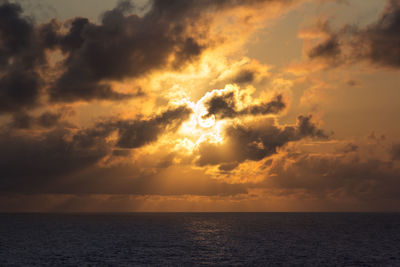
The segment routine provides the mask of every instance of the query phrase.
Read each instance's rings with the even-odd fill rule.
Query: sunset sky
[[[0,211],[82,212],[173,211],[400,211],[400,0],[140,0],[134,1],[62,0],[0,1]]]

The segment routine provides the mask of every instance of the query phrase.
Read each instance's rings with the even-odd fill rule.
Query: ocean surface
[[[0,214],[0,266],[146,266],[150,265],[165,266],[191,266],[196,265],[229,266],[400,266],[400,214],[380,213],[134,213],[130,214]]]

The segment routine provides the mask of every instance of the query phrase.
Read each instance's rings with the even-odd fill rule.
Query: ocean
[[[400,266],[400,214],[396,213],[137,213],[111,214],[0,214],[0,266],[199,266],[203,265],[220,266]]]

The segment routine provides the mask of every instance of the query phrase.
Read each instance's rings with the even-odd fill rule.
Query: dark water
[[[62,265],[73,266],[124,266],[147,265],[177,266],[208,265],[251,266],[400,266],[400,214],[334,213],[159,213],[139,214],[6,214],[0,215],[0,266],[58,266]]]

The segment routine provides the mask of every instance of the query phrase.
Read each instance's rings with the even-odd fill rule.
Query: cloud
[[[154,12],[156,2],[148,13],[142,17],[129,13],[133,7],[129,2],[123,1],[114,9],[104,13],[101,24],[97,25],[84,18],[76,18],[70,22],[71,26],[68,32],[63,36],[59,31],[52,34],[56,37],[49,40],[56,40],[56,47],[60,47],[67,57],[63,64],[65,71],[50,89],[51,99],[55,101],[69,101],[99,99],[122,99],[131,96],[115,92],[106,82],[111,81],[120,81],[126,78],[135,78],[147,73],[152,70],[170,66],[180,66],[200,55],[203,48],[198,42],[185,33],[185,26],[177,21],[169,21]],[[173,62],[169,62],[170,58],[174,58]]]
[[[400,144],[393,144],[392,147],[391,151],[391,155],[393,160],[400,160]]]
[[[124,195],[128,194],[143,195],[202,195],[206,196],[243,194],[248,192],[243,185],[233,185],[215,180],[198,170],[193,170],[189,167],[181,166],[157,166],[157,154],[152,156],[153,162],[129,159],[125,162],[109,165],[100,164],[111,155],[115,156],[115,152],[120,150],[113,150],[112,143],[106,140],[107,133],[100,131],[84,131],[74,134],[70,132],[57,130],[46,133],[39,138],[33,137],[4,135],[0,135],[0,144],[2,148],[0,155],[2,172],[0,180],[0,192],[10,194],[109,194]],[[123,153],[117,152],[118,156],[128,157],[125,149]]]
[[[237,73],[235,77],[233,77],[232,81],[235,83],[240,83],[238,84],[245,83],[251,83],[255,80],[256,76],[257,73],[255,71],[251,70],[248,70],[244,69],[246,70],[241,70],[241,71]]]
[[[33,20],[22,16],[21,5],[4,1],[0,2],[0,70],[5,72],[0,77],[0,112],[15,112],[38,106],[41,100],[49,100],[53,102],[67,102],[101,100],[111,100],[116,101],[136,97],[135,93],[117,91],[112,85],[113,82],[123,82],[127,79],[137,79],[158,70],[180,70],[189,63],[198,59],[211,46],[218,46],[224,40],[211,31],[213,21],[222,16],[224,12],[237,10],[254,9],[268,5],[286,6],[296,1],[286,0],[268,0],[246,1],[229,0],[219,1],[180,0],[166,1],[152,0],[149,5],[149,10],[142,15],[135,14],[136,6],[130,1],[120,1],[115,8],[104,13],[100,23],[95,23],[86,18],[77,17],[65,22],[60,22],[55,19],[48,22],[36,25]],[[235,80],[237,82],[249,82],[258,75],[252,70],[243,70]]]
[[[245,90],[241,91],[236,87],[227,87],[226,89],[218,90],[214,90],[203,97],[201,101],[206,109],[206,114],[203,115],[203,118],[208,118],[214,115],[217,119],[232,118],[249,115],[255,116],[259,115],[278,114],[286,108],[282,95],[278,95],[271,100],[254,104],[254,99],[249,100],[245,98],[250,98]]]
[[[0,136],[0,144],[3,148],[0,154],[2,173],[0,180],[0,191],[4,194],[76,194],[149,195],[198,195],[205,196],[246,194],[247,190],[243,185],[227,183],[213,179],[200,170],[195,170],[188,166],[172,165],[161,165],[157,162],[160,157],[157,153],[151,156],[152,161],[147,161],[140,158],[134,161],[130,157],[125,161],[110,165],[101,164],[107,157],[116,155],[115,151],[119,151],[116,156],[129,157],[125,149],[123,153],[118,150],[113,149],[113,144],[106,140],[107,133],[100,130],[92,131],[81,131],[75,134],[65,131],[52,131],[38,137],[14,136],[4,134]]]
[[[313,59],[318,57],[321,58],[332,58],[337,57],[341,54],[341,50],[340,45],[338,39],[334,36],[330,36],[330,38],[319,44],[311,49],[308,53],[309,58]]]
[[[343,153],[348,153],[357,152],[359,148],[360,147],[356,144],[352,143],[348,143],[342,150],[343,150]]]
[[[368,26],[357,33],[357,40],[362,46],[362,51],[359,57],[368,59],[370,61],[379,65],[396,68],[400,68],[400,1],[396,0],[389,0],[386,9],[376,23]]]
[[[61,34],[57,27],[46,27],[54,32],[46,35],[53,38],[47,38],[63,51],[67,58],[64,62],[65,71],[50,89],[50,96],[53,101],[70,101],[98,99],[122,99],[132,96],[115,92],[108,84],[109,81],[121,81],[128,78],[138,78],[155,70],[166,69],[178,70],[190,62],[199,58],[203,52],[213,42],[208,33],[212,19],[205,19],[212,12],[219,12],[224,10],[241,6],[251,6],[268,1],[195,1],[185,1],[177,0],[164,2],[166,1],[151,1],[151,8],[145,15],[141,16],[129,13],[135,8],[129,1],[123,1],[114,9],[104,13],[101,24],[95,24],[84,18],[76,18],[70,22],[71,26],[66,34]]]
[[[110,119],[99,122],[93,127],[80,130],[78,134],[73,137],[74,141],[85,146],[92,146],[98,137],[99,138],[104,139],[114,132],[117,132],[117,137],[115,145],[120,148],[128,148],[132,149],[141,147],[156,141],[163,133],[172,132],[176,131],[184,121],[188,119],[193,110],[185,106],[178,106],[180,107],[171,108],[159,114],[148,119],[139,118],[135,119],[127,119],[123,120],[119,119]]]
[[[12,111],[17,111],[26,108],[31,108],[37,106],[43,81],[38,71],[39,68],[45,64],[45,59],[43,50],[35,36],[35,29],[31,22],[27,19],[22,17],[22,10],[19,5],[6,2],[0,3],[0,98],[0,113]]]
[[[107,155],[108,149],[104,140],[98,139],[89,146],[85,146],[81,143],[74,141],[68,141],[67,138],[70,133],[65,130],[54,130],[39,137],[21,136],[4,133],[0,136],[0,142],[2,149],[0,155],[0,165],[2,170],[0,187],[0,191],[5,192],[32,192],[44,190],[43,185],[51,182],[57,182],[56,179],[81,170],[91,166]]]
[[[271,74],[269,71],[270,67],[262,64],[258,62],[258,61],[254,59],[250,60],[250,59],[246,57],[241,60],[233,63],[226,67],[222,72],[214,81],[214,83],[221,82],[225,84],[228,83],[232,83],[242,85],[252,84],[261,82],[266,80]]]
[[[377,21],[362,28],[351,25],[345,25],[340,30],[336,31],[331,30],[327,23],[319,23],[318,28],[326,36],[324,40],[309,50],[308,55],[310,59],[318,59],[328,61],[328,64],[333,65],[348,63],[353,63],[361,61],[366,61],[378,66],[393,68],[400,68],[400,2],[397,0],[388,0],[386,8],[380,16]],[[306,36],[303,32],[302,36]]]
[[[398,202],[400,200],[396,188],[399,188],[400,171],[399,166],[390,161],[387,161],[378,157],[372,157],[367,159],[360,157],[360,154],[346,155],[339,153],[335,154],[305,153],[297,153],[295,158],[288,157],[284,157],[275,161],[272,165],[264,182],[256,186],[266,187],[275,190],[279,190],[280,194],[293,195],[304,194],[309,197],[320,199],[331,199],[338,202],[342,199],[349,199],[357,202],[371,210],[376,208],[386,210],[396,209],[394,201]]]
[[[258,161],[277,153],[278,149],[290,142],[297,141],[307,137],[327,139],[327,134],[311,122],[311,116],[299,116],[296,125],[282,126],[277,125],[273,118],[265,118],[261,120],[251,122],[247,124],[236,124],[228,126],[225,130],[225,138],[223,144],[217,144],[204,142],[199,145],[198,152],[199,156],[196,161],[199,166],[214,165],[220,165],[221,170],[233,169],[238,165],[235,163],[240,163],[247,160]]]
[[[0,153],[0,167],[2,171],[0,186],[1,191],[29,192],[42,191],[42,185],[52,183],[57,184],[59,180],[70,175],[75,175],[89,168],[96,168],[101,160],[112,155],[127,156],[126,153],[116,152],[120,148],[139,148],[156,141],[164,133],[176,131],[182,123],[188,118],[192,111],[183,105],[175,108],[171,108],[154,117],[147,119],[120,120],[108,119],[96,124],[92,127],[81,129],[63,127],[58,122],[62,114],[45,112],[36,118],[27,114],[18,114],[11,123],[12,127],[8,127],[0,133],[0,145],[2,149]],[[35,134],[31,132],[21,132],[20,129],[29,129],[33,127],[49,128],[49,130]],[[116,139],[109,138],[112,133],[116,133]]]
[[[122,121],[117,122],[113,124],[118,128],[119,134],[119,138],[116,146],[123,148],[137,148],[152,142],[156,141],[159,136],[164,132],[171,132],[176,131],[179,126],[186,120],[187,120],[192,112],[190,108],[183,106],[167,110],[160,115],[155,117],[148,120]]]
[[[72,192],[76,194],[113,194],[122,195],[126,194],[143,195],[161,195],[165,196],[184,195],[215,196],[216,195],[234,195],[247,193],[246,187],[240,184],[231,184],[214,179],[200,170],[196,170],[186,166],[171,166],[163,168],[158,168],[151,164],[145,166],[154,168],[153,172],[144,171],[142,166],[134,162],[133,163],[113,166],[106,168],[89,169],[74,177],[74,180],[69,180],[64,183],[62,187],[57,185],[53,188],[52,193],[64,194]]]
[[[51,127],[61,126],[60,124],[63,117],[67,116],[72,111],[65,109],[57,112],[53,112],[49,111],[44,112],[38,117],[32,116],[25,112],[18,112],[13,114],[12,120],[8,127],[18,129],[31,129],[36,127],[45,128],[53,128]]]

